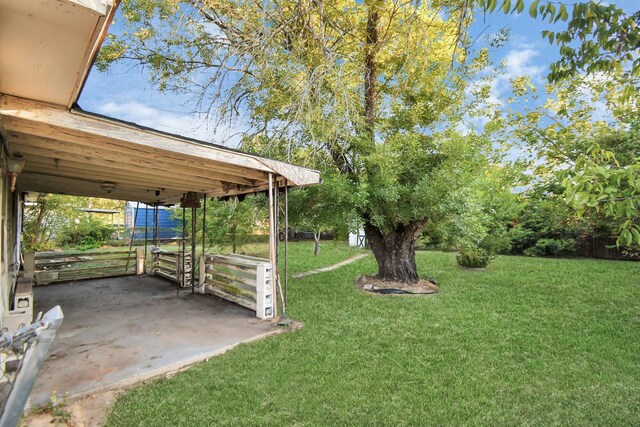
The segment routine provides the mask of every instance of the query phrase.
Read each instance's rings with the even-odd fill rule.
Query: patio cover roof
[[[46,192],[139,201],[150,204],[174,204],[186,192],[196,192],[210,196],[223,196],[256,192],[267,189],[269,174],[273,174],[288,185],[300,186],[318,183],[320,179],[317,171],[245,153],[225,147],[158,131],[73,108],[117,6],[112,0],[0,0],[0,132],[0,136],[9,155],[22,155],[27,163],[18,178],[18,187],[21,191]]]

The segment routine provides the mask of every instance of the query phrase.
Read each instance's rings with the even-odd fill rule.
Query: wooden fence
[[[105,277],[140,274],[144,274],[144,252],[140,247],[134,250],[112,251],[62,253],[64,252],[30,252],[25,254],[25,278],[33,278],[34,285],[42,285],[56,282],[80,280]]]
[[[200,292],[212,294],[224,299],[228,300],[255,311],[258,318],[265,319],[271,319],[274,314],[274,284],[271,264],[265,259],[233,254],[227,256],[214,254],[203,254],[200,258],[200,267],[199,286]]]
[[[187,287],[191,286],[191,277],[193,269],[192,257],[190,253],[185,253],[183,258],[182,252],[161,251],[153,253],[153,274],[170,280],[178,284],[182,287]]]

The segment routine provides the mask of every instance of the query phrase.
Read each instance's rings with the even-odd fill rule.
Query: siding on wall
[[[153,239],[154,220],[154,208],[141,204],[138,209],[138,213],[136,218],[136,203],[127,203],[125,211],[125,222],[127,230],[127,236],[131,237],[131,231],[134,226],[134,218],[135,220],[135,232],[134,239],[145,239],[145,224],[147,227],[147,240]],[[172,216],[172,212],[169,208],[160,207],[158,211],[158,226],[159,230],[158,239],[167,239],[178,238],[182,236],[182,222]]]

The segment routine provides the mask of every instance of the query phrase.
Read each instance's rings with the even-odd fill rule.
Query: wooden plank
[[[251,261],[259,263],[267,263],[270,261],[267,259],[253,256],[231,253],[233,254],[226,255],[230,258],[242,259]]]
[[[153,258],[154,262],[158,261],[175,264],[178,260],[175,258],[166,257],[162,256],[156,256]]]
[[[66,271],[76,269],[83,265],[102,264],[107,264],[104,266],[123,266],[127,265],[127,259],[119,259],[115,260],[93,260],[87,261],[83,260],[73,261],[58,261],[40,265],[38,265],[36,271]],[[130,262],[135,260],[134,257]]]
[[[222,184],[211,181],[187,184],[182,178],[179,183],[177,180],[169,180],[151,176],[131,177],[109,170],[102,169],[93,171],[74,169],[68,169],[66,165],[59,168],[52,167],[36,163],[35,164],[30,156],[28,159],[29,164],[24,169],[24,173],[39,174],[56,177],[76,179],[79,177],[89,180],[98,180],[112,182],[125,182],[133,187],[145,189],[158,190],[166,189],[185,192],[190,189],[196,188],[198,192],[203,193],[214,188],[221,188]]]
[[[167,157],[154,161],[147,156],[141,157],[122,151],[111,151],[106,148],[109,146],[99,147],[85,147],[59,140],[35,138],[18,133],[14,133],[15,137],[10,144],[10,151],[19,152],[29,158],[30,155],[43,156],[43,150],[47,150],[48,156],[65,161],[74,161],[78,166],[84,164],[89,171],[91,165],[100,164],[106,168],[110,167],[114,164],[127,165],[134,176],[140,176],[135,170],[149,175],[147,171],[163,176],[163,171],[173,170],[179,174],[172,176],[179,181],[181,176],[204,180],[226,181],[242,185],[254,185],[256,180],[224,172],[210,165],[205,168],[201,168],[185,165],[178,160]],[[265,177],[261,176],[259,182],[263,181]]]
[[[221,289],[226,292],[230,293],[254,302],[256,301],[256,294],[237,287],[233,285],[227,283],[223,281],[219,281],[214,279],[207,279],[207,285],[216,287]]]
[[[27,146],[44,148],[74,154],[81,154],[89,157],[110,158],[114,154],[120,154],[128,156],[130,162],[144,162],[143,164],[154,169],[176,163],[182,168],[185,163],[184,153],[177,154],[159,150],[155,151],[129,144],[105,144],[98,146],[89,141],[70,141],[48,137],[44,137],[13,130],[10,134],[12,144],[19,144]],[[263,181],[267,178],[265,173],[251,169],[232,166],[214,161],[203,161],[203,159],[187,162],[186,166],[204,177],[218,179],[216,173],[234,179],[228,182],[250,185],[249,181]]]
[[[59,275],[59,271],[44,272],[40,272],[36,271],[34,275],[34,277],[36,285],[42,284],[46,284],[51,283],[58,280]]]
[[[18,187],[23,191],[28,191],[81,196],[88,196],[119,200],[132,200],[152,204],[158,202],[161,204],[170,204],[177,203],[182,195],[182,193],[163,191],[158,197],[153,190],[125,189],[116,187],[113,191],[107,192],[100,187],[100,183],[87,181],[85,182],[79,181],[69,182],[69,179],[61,178],[53,179],[49,177],[35,176],[27,174],[21,174],[18,178]]]
[[[151,131],[143,130],[118,122],[94,117],[78,112],[70,112],[38,102],[4,95],[2,101],[1,114],[6,117],[4,124],[5,130],[12,130],[44,137],[51,137],[79,143],[92,142],[97,145],[104,144],[118,145],[124,143],[124,147],[138,146],[147,149],[150,155],[160,150],[169,153],[180,154],[191,160],[202,162],[203,159],[224,163],[240,167],[270,172],[270,168],[253,156],[218,147],[201,144]]]
[[[254,311],[256,310],[256,303],[237,296],[224,291],[218,288],[209,286],[206,291],[206,293],[209,293],[242,306],[250,309]]]
[[[177,270],[175,267],[171,267],[159,264],[154,264],[154,271],[161,271],[177,274]]]
[[[129,256],[127,255],[118,255],[110,257],[108,256],[84,256],[80,255],[74,256],[73,255],[64,257],[43,259],[38,259],[35,264],[37,266],[42,266],[53,265],[56,263],[67,263],[90,262],[108,261],[115,260],[126,260],[134,257],[135,253]]]
[[[83,280],[87,280],[101,278],[119,277],[122,276],[132,275],[134,273],[128,272],[119,273],[111,272],[106,272],[108,273],[94,275],[85,278],[79,279],[52,280],[52,281],[42,283],[37,281],[36,285],[39,286],[48,285],[46,284],[68,281]]]
[[[218,282],[225,283],[228,285],[236,287],[245,291],[249,292],[255,296],[256,290],[256,286],[239,281],[231,277],[220,274],[215,273],[207,273],[207,280],[212,280]]]
[[[256,269],[254,268],[238,267],[238,266],[222,264],[207,264],[207,269],[213,268],[218,269],[225,271],[230,274],[237,275],[244,278],[251,279],[255,281],[257,276]]]
[[[227,256],[221,255],[217,255],[213,254],[211,255],[207,255],[207,261],[210,262],[219,263],[237,266],[242,267],[246,267],[255,269],[258,263],[252,261],[241,259],[235,259]]]
[[[286,178],[290,182],[296,186],[306,186],[320,183],[320,175],[319,171],[293,165],[283,162],[267,158],[263,158],[260,160],[278,175]]]
[[[103,119],[76,112],[70,112],[39,102],[3,95],[0,101],[0,113],[3,117],[3,127],[7,130],[25,133],[47,138],[54,138],[70,142],[92,144],[98,146],[102,144],[120,145],[124,148],[133,148],[140,149],[149,156],[156,155],[164,157],[169,153],[177,154],[188,166],[196,166],[201,163],[207,168],[209,161],[219,163],[225,166],[238,168],[237,176],[248,176],[242,174],[244,169],[257,170],[263,172],[273,172],[286,178],[294,185],[306,185],[319,183],[319,172],[290,165],[286,163],[254,156],[214,146],[191,141],[178,137],[141,129],[118,122]]]
[[[170,280],[176,283],[178,282],[178,281],[175,276],[161,271],[154,271],[154,275],[158,275],[159,276]]]
[[[58,252],[35,252],[35,259],[45,259],[59,257],[90,256],[113,255],[131,254],[135,252],[131,251],[115,251],[109,252],[103,251],[105,252],[74,252],[70,253]]]
[[[115,266],[96,267],[80,268],[69,270],[58,270],[59,274],[70,272],[74,272],[93,271],[112,270],[119,269],[123,269],[124,265],[113,265]]]
[[[207,275],[208,274],[219,276],[233,281],[239,283],[249,286],[255,290],[256,286],[256,279],[251,279],[230,273],[230,272],[215,268],[215,266],[210,266],[206,271]]]

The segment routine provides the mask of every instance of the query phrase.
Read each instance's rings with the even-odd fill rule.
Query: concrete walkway
[[[369,255],[368,252],[364,254],[360,254],[330,266],[305,272],[295,274],[290,277],[295,278],[293,279],[301,278],[321,273],[330,271],[335,270],[341,267],[355,262]]]
[[[77,397],[91,392],[126,386],[159,375],[176,370],[223,352],[242,342],[254,340],[281,331],[273,323],[257,319],[254,312],[212,296],[191,293],[182,289],[180,296],[176,296],[176,286],[166,281],[152,276],[128,276],[117,278],[99,279],[34,287],[35,309],[43,311],[57,304],[61,305],[65,318],[48,357],[38,377],[30,398],[30,405],[38,405],[47,402],[53,392],[61,396]]]

